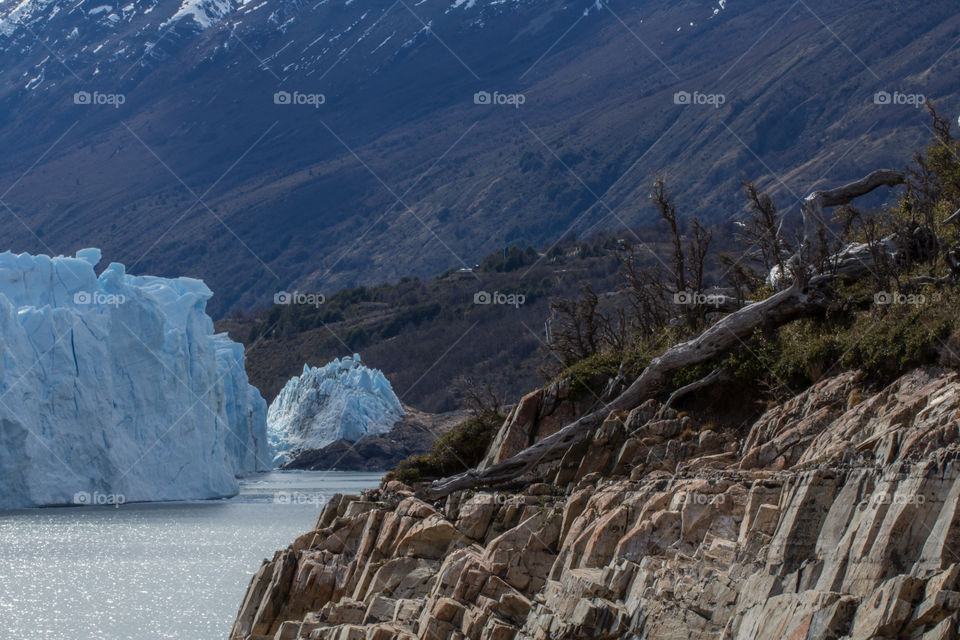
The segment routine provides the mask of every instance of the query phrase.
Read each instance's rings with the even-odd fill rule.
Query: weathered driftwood
[[[682,368],[708,361],[744,343],[759,327],[779,326],[796,319],[821,313],[833,306],[835,299],[830,283],[838,277],[861,278],[875,270],[875,255],[885,255],[884,259],[899,262],[904,252],[911,250],[892,235],[873,248],[864,244],[852,244],[834,256],[828,272],[806,278],[806,284],[798,281],[767,299],[749,304],[722,318],[695,338],[673,346],[652,361],[641,374],[623,393],[602,408],[584,416],[555,433],[502,462],[482,470],[471,469],[461,474],[436,481],[420,494],[429,499],[439,498],[457,490],[481,486],[493,486],[513,481],[537,465],[560,458],[573,446],[586,440],[611,412],[633,409],[650,397],[664,389],[673,375]],[[803,266],[803,272],[809,272],[809,245],[814,223],[823,224],[823,207],[843,205],[884,185],[891,186],[904,183],[904,173],[880,169],[859,180],[835,189],[813,192],[803,204],[804,244],[793,260]]]
[[[664,416],[669,409],[681,398],[701,389],[706,388],[718,382],[727,380],[731,377],[722,367],[718,367],[705,377],[690,383],[679,388],[672,392],[657,414],[658,418]]]
[[[912,234],[890,235],[877,242],[873,247],[865,243],[852,243],[828,260],[830,272],[848,279],[859,279],[876,272],[878,268],[884,266],[875,264],[875,255],[883,256],[883,260],[895,268],[899,269],[912,262],[920,262],[931,259],[937,250],[938,242],[934,232],[927,227],[919,226],[913,230]]]
[[[881,186],[896,186],[905,182],[905,173],[896,170],[882,169],[873,172],[863,178],[834,189],[815,191],[806,197],[801,205],[802,227],[802,239],[797,252],[786,261],[786,272],[776,265],[767,276],[767,283],[777,287],[786,278],[792,278],[798,273],[806,273],[812,262],[812,246],[819,235],[819,231],[827,228],[823,208],[847,205],[855,199],[871,192]],[[852,245],[841,252],[845,260],[844,268],[860,272],[859,266],[866,264],[861,258],[861,252],[869,252],[867,245]]]
[[[943,223],[944,225],[954,223],[960,224],[960,209],[959,209],[945,219]]]
[[[806,197],[801,207],[803,230],[803,251],[809,248],[816,231],[815,227],[825,227],[826,223],[823,216],[823,208],[847,205],[855,199],[871,192],[882,185],[891,187],[905,183],[905,174],[900,171],[885,169],[873,171],[865,177],[837,188],[813,192]]]
[[[749,305],[723,318],[695,338],[673,346],[652,361],[638,378],[618,397],[602,408],[582,417],[554,434],[529,447],[512,457],[482,471],[472,470],[438,481],[423,492],[424,497],[432,499],[442,497],[456,490],[478,486],[488,486],[509,482],[536,465],[561,457],[569,447],[588,438],[594,429],[613,411],[628,410],[638,406],[647,398],[664,388],[673,374],[682,368],[704,362],[743,343],[759,328],[765,326],[778,326],[794,319],[822,312],[831,306],[833,298],[828,283],[831,277],[814,278],[806,288],[793,286],[766,299]]]

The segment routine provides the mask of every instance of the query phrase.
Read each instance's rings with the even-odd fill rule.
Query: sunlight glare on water
[[[378,484],[381,474],[340,472],[278,472],[254,476],[242,482],[241,494],[230,500],[202,502],[42,509],[0,512],[0,629],[4,640],[226,640],[249,581],[261,562],[311,528],[326,498],[334,493],[355,493]]]

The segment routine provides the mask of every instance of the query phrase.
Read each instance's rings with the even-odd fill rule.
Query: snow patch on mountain
[[[360,355],[336,359],[322,367],[315,368],[305,365],[301,375],[290,379],[269,407],[267,421],[269,437],[279,462],[287,461],[299,452],[322,448],[340,439],[355,442],[365,436],[381,434],[389,431],[405,412],[390,383],[381,371],[367,367],[361,362]]]
[[[233,12],[235,8],[231,0],[184,0],[177,12],[167,21],[162,24],[160,28],[162,29],[175,22],[190,17],[203,31]]]
[[[100,261],[99,249],[80,250],[74,258],[0,253],[0,508],[96,503],[101,495],[129,501],[148,501],[217,498],[236,494],[236,476],[269,466],[265,401],[246,379],[243,348],[215,330],[204,308],[212,293],[201,280],[128,275],[123,265],[113,262],[97,277],[94,268]]]
[[[29,23],[33,17],[47,9],[55,0],[22,0],[4,14],[0,14],[0,35],[5,36],[9,36],[13,34],[19,26],[25,23]]]

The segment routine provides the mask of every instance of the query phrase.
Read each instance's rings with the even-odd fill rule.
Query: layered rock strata
[[[691,417],[665,411],[651,401],[625,415],[611,415],[589,444],[538,474],[552,483],[533,483],[516,492],[458,492],[433,505],[397,482],[359,496],[336,496],[324,509],[314,528],[264,563],[252,581],[231,635],[232,640],[381,640],[395,638],[499,640],[577,638],[797,638],[901,638],[943,640],[958,637],[960,589],[960,376],[936,370],[917,370],[881,390],[867,391],[859,374],[848,373],[824,381],[786,403],[767,410],[740,438],[708,429]]]

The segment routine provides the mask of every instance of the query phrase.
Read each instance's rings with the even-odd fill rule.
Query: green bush
[[[960,318],[955,312],[960,296],[951,289],[940,293],[929,292],[924,295],[924,304],[896,304],[872,307],[866,310],[834,314],[826,318],[798,320],[782,327],[770,336],[759,332],[746,342],[746,346],[724,360],[723,365],[735,378],[746,384],[764,382],[772,386],[786,387],[795,393],[825,377],[849,370],[863,370],[874,384],[884,384],[918,366],[936,364],[951,334],[960,330]]]
[[[950,340],[960,344],[960,316],[955,311],[960,305],[960,291],[948,287],[938,292],[930,288],[916,294],[923,303],[874,305],[831,313],[824,317],[797,320],[772,331],[759,330],[736,348],[713,359],[678,370],[673,374],[664,394],[703,378],[719,367],[744,387],[776,389],[789,395],[796,394],[822,379],[848,370],[863,370],[874,385],[886,384],[915,367],[943,363],[960,362],[960,352],[949,358]],[[570,380],[571,399],[582,397],[592,392],[598,395],[608,379],[617,374],[623,362],[628,361],[627,375],[632,379],[639,375],[652,358],[683,339],[672,327],[649,339],[628,356],[610,352],[597,353],[565,369],[558,377]],[[864,294],[869,299],[868,288],[858,292],[845,291],[845,295]]]
[[[591,394],[599,394],[607,380],[617,374],[620,365],[624,358],[622,354],[611,352],[599,352],[580,361],[566,368],[557,378],[569,380],[569,398],[578,399]]]
[[[455,474],[476,466],[483,458],[497,430],[504,420],[504,416],[490,412],[482,415],[471,417],[442,435],[434,442],[431,452],[401,461],[396,468],[386,476],[385,480],[398,480],[406,484],[411,484]]]
[[[345,342],[350,349],[357,351],[361,349],[369,343],[370,337],[366,329],[362,326],[356,326],[349,330],[349,331],[345,337]]]

